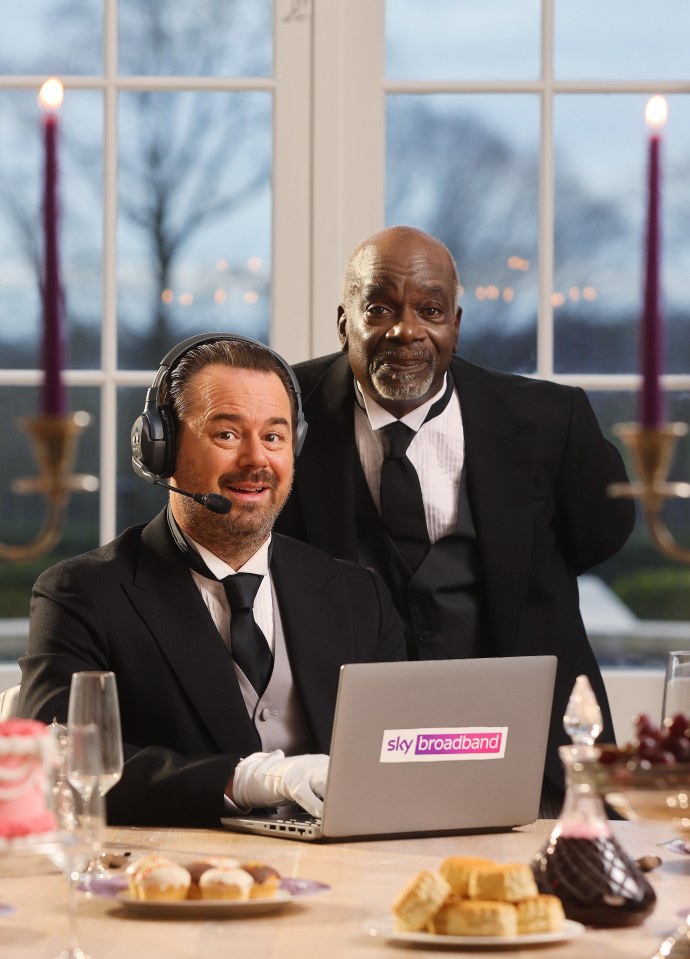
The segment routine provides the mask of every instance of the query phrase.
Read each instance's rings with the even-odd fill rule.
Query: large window
[[[690,415],[689,165],[690,161],[690,5],[681,0],[362,0],[35,0],[2,9],[0,27],[0,540],[24,542],[38,529],[41,499],[9,492],[12,479],[35,472],[28,440],[15,421],[37,413],[40,391],[42,122],[35,98],[44,77],[57,74],[66,86],[60,121],[61,258],[67,311],[69,405],[93,416],[80,442],[77,470],[99,476],[100,491],[72,497],[64,539],[52,554],[34,562],[0,565],[0,621],[28,616],[28,596],[37,572],[58,559],[107,541],[127,525],[149,519],[165,495],[135,478],[129,465],[128,432],[161,357],[176,340],[206,329],[232,330],[265,339],[292,361],[338,349],[335,320],[343,267],[352,246],[385,223],[412,222],[443,238],[457,258],[463,284],[460,350],[470,359],[495,367],[586,387],[607,435],[615,423],[637,418],[637,330],[641,300],[646,158],[645,102],[653,92],[665,95],[670,106],[662,156],[667,416],[687,422]],[[690,644],[690,571],[659,556],[641,523],[624,552],[595,573],[632,624],[631,649],[643,632]],[[671,528],[690,547],[690,508],[677,502],[667,511]],[[689,479],[688,439],[681,441],[673,477]]]
[[[49,74],[60,77],[66,92],[58,117],[60,259],[65,309],[66,371],[69,408],[90,413],[91,424],[81,436],[76,470],[99,476],[100,492],[73,495],[63,538],[52,554],[26,563],[1,564],[0,619],[27,617],[30,586],[40,570],[58,559],[98,545],[133,523],[145,521],[164,501],[164,493],[135,479],[129,461],[129,429],[160,360],[176,341],[205,330],[233,331],[271,342],[294,360],[306,356],[309,348],[309,324],[292,306],[308,283],[310,150],[309,88],[311,19],[297,4],[267,0],[202,0],[194,3],[171,0],[40,0],[6,7],[0,15],[0,121],[3,133],[0,155],[0,467],[0,539],[7,543],[25,543],[39,530],[43,505],[39,496],[10,493],[13,479],[36,472],[28,439],[19,420],[39,414],[41,385],[43,119],[36,99],[40,85]]]
[[[463,286],[460,352],[483,365],[555,379],[587,387],[603,428],[614,441],[613,424],[637,419],[638,327],[642,302],[647,156],[644,110],[649,94],[664,93],[670,109],[663,145],[663,197],[666,412],[669,419],[687,422],[690,397],[690,286],[689,261],[690,65],[686,53],[690,32],[690,8],[678,0],[666,0],[654,6],[643,0],[575,3],[570,0],[434,0],[422,6],[412,0],[386,0],[386,221],[417,225],[441,237],[457,257]],[[655,636],[662,656],[664,644],[690,643],[690,607],[690,569],[659,556],[641,522],[621,554],[595,571],[602,588],[586,592],[593,602],[583,609],[593,632],[599,630],[605,655],[626,646],[631,658],[640,656],[640,639]],[[690,508],[678,501],[666,509],[671,530],[690,548]],[[686,439],[675,462],[674,478],[688,480],[690,468]],[[609,643],[609,633],[624,643]]]

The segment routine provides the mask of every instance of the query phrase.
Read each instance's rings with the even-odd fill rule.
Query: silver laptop
[[[341,667],[323,817],[316,820],[297,806],[221,819],[227,829],[301,840],[335,840],[501,830],[531,822],[537,819],[557,661],[553,655],[455,660],[351,664]]]

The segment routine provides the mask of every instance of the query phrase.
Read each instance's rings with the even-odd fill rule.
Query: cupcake
[[[230,869],[237,868],[240,863],[236,860],[229,857],[214,856],[202,860],[198,860],[190,863],[186,863],[185,867],[191,875],[191,883],[187,894],[187,898],[192,899],[198,899],[202,898],[201,892],[199,884],[201,876],[210,869],[215,868],[223,868]]]
[[[268,898],[274,896],[280,887],[281,877],[279,873],[272,867],[264,863],[255,861],[241,863],[241,868],[247,872],[252,878],[254,883],[250,893],[250,898]]]
[[[249,900],[252,888],[254,882],[251,876],[244,870],[240,868],[211,867],[203,872],[199,879],[199,889],[201,899],[228,900]]]
[[[135,861],[128,866],[126,874],[132,897],[138,900],[149,901],[171,901],[185,899],[191,883],[191,876],[187,869],[176,863],[155,854],[151,854]]]

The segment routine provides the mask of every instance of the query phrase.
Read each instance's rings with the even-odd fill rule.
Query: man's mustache
[[[434,354],[431,350],[415,348],[410,349],[406,348],[392,349],[388,348],[376,354],[372,361],[372,368],[375,369],[390,362],[411,361],[416,361],[433,362]]]
[[[221,488],[229,486],[235,486],[245,484],[267,487],[274,489],[277,483],[275,475],[269,469],[261,469],[254,471],[240,471],[223,474],[219,479],[219,485]]]

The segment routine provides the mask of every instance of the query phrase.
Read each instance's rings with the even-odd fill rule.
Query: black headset
[[[162,360],[153,382],[147,393],[144,409],[134,422],[131,432],[131,444],[132,464],[135,473],[150,483],[155,483],[172,475],[175,467],[176,451],[176,432],[175,417],[171,408],[160,403],[159,390],[165,376],[182,356],[198,345],[222,341],[251,344],[259,347],[271,355],[288,374],[296,400],[297,410],[297,422],[293,456],[298,456],[304,442],[308,425],[303,414],[300,387],[292,369],[282,357],[259,341],[241,335],[221,333],[204,333],[187,338],[169,351]]]

